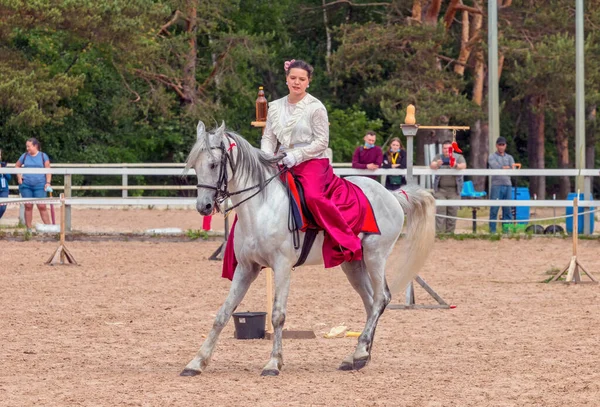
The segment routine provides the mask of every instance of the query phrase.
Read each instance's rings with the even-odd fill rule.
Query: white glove
[[[283,164],[289,168],[290,168],[297,164],[297,162],[295,156],[292,154],[285,154],[287,155],[283,157],[282,162]]]

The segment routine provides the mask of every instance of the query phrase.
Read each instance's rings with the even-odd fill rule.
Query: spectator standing
[[[389,149],[383,158],[382,168],[391,169],[406,169],[406,152],[399,138],[396,137],[391,140]],[[396,190],[406,183],[405,177],[400,175],[386,175],[385,187],[389,190]]]
[[[450,199],[454,200],[461,199],[461,192],[463,187],[464,179],[464,175],[435,175],[434,180],[434,195],[436,199]],[[452,142],[446,139],[442,144],[442,154],[436,155],[430,165],[430,168],[435,170],[440,169],[467,169],[466,161],[462,155],[454,152],[450,156],[450,149]],[[436,219],[436,233],[454,233],[457,220],[438,216]],[[437,215],[456,217],[458,213],[458,207],[454,206],[438,206],[436,211]]]
[[[490,169],[513,169],[515,164],[514,158],[509,154],[506,153],[506,139],[503,137],[499,137],[496,142],[496,147],[497,151],[490,155],[488,159],[488,165]],[[512,184],[509,176],[501,175],[503,176],[491,176],[491,200],[507,200],[511,199]],[[497,227],[496,223],[499,207],[490,207],[490,222],[489,227],[490,233],[496,233]],[[512,216],[511,207],[502,206],[502,220],[511,220]]]
[[[51,186],[51,174],[17,174],[20,194],[24,198],[46,198],[46,192]],[[26,141],[26,146],[27,152],[22,155],[16,163],[14,167],[39,168],[50,168],[50,161],[48,155],[42,152],[40,144],[36,138],[31,138]],[[33,204],[25,204],[25,220],[28,231],[32,229],[33,208]],[[37,204],[42,220],[45,224],[50,224],[50,218],[45,204]]]
[[[364,145],[357,147],[353,155],[352,164],[352,168],[363,169],[376,170],[380,168],[383,161],[383,154],[381,148],[375,145],[376,141],[376,133],[373,131],[368,131],[364,137]],[[371,178],[376,180],[378,176],[368,176]]]

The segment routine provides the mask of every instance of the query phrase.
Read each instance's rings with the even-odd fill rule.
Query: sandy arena
[[[57,247],[57,242],[23,241],[2,241],[0,272],[2,284],[0,299],[0,406],[170,406],[183,405],[212,406],[598,406],[600,398],[600,352],[597,347],[600,322],[600,286],[589,285],[542,284],[554,269],[565,267],[571,257],[571,240],[544,237],[527,240],[504,239],[498,242],[438,240],[422,275],[456,310],[387,310],[378,325],[371,364],[358,373],[336,371],[342,359],[354,349],[356,338],[325,339],[322,335],[341,323],[353,330],[362,330],[365,316],[361,301],[339,268],[328,270],[316,266],[294,272],[286,322],[287,329],[314,329],[317,340],[284,340],[284,367],[280,377],[259,377],[269,357],[272,342],[263,340],[240,341],[233,338],[233,320],[225,329],[207,372],[194,378],[177,376],[199,348],[231,283],[220,278],[220,264],[206,259],[220,243],[200,240],[179,243],[153,242],[68,242],[68,247],[81,265],[77,267],[52,267],[42,264]],[[580,262],[600,277],[599,241],[580,241]],[[238,310],[262,311],[265,307],[265,280],[260,276]],[[166,222],[181,215],[177,211],[143,211],[146,222],[138,220],[136,227],[186,226]],[[122,224],[132,211],[121,211],[110,216],[110,225]],[[418,303],[433,303],[419,288],[416,293]],[[74,222],[84,223],[83,212],[74,214]],[[202,220],[196,215],[192,228],[199,229]],[[86,210],[86,220],[94,226],[93,216]]]

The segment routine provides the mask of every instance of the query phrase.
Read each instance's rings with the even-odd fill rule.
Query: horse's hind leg
[[[272,314],[272,322],[274,331],[273,340],[273,347],[270,360],[263,369],[261,375],[264,376],[277,376],[283,366],[282,347],[282,336],[286,313],[286,309],[289,292],[291,276],[291,264],[278,267],[274,267],[275,293]]]
[[[365,268],[363,261],[355,261],[348,263],[343,263],[341,266],[346,275],[348,280],[352,286],[359,294],[363,302],[368,317],[373,305],[373,290],[370,277]],[[339,367],[339,370],[354,370],[354,352],[344,359],[344,360]]]
[[[216,317],[211,330],[195,357],[188,363],[180,375],[183,376],[194,376],[201,373],[206,367],[210,360],[220,333],[227,323],[231,316],[246,294],[248,289],[257,276],[261,266],[255,265],[246,268],[239,263],[235,271],[234,276],[230,290],[226,300],[219,310]]]
[[[362,333],[359,337],[357,346],[352,358],[352,368],[357,371],[367,365],[370,360],[373,341],[377,324],[380,317],[391,300],[391,296],[385,278],[385,259],[378,255],[370,254],[367,250],[364,257],[365,267],[371,283],[373,292],[373,302],[369,310],[367,308],[367,320]],[[349,359],[345,359],[339,369],[349,370]]]

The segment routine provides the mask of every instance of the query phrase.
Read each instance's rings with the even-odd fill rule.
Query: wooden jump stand
[[[578,221],[579,215],[578,211],[579,191],[573,202],[573,229],[572,233],[573,245],[573,254],[569,263],[566,267],[552,278],[550,282],[579,283],[590,283],[597,284],[598,280],[584,268],[577,258],[578,242]],[[582,281],[581,276],[580,269],[592,281]],[[560,280],[558,279],[566,273],[567,273],[565,280]]]
[[[73,256],[66,247],[65,242],[65,201],[64,194],[60,194],[61,210],[60,235],[60,242],[59,246],[52,256],[46,261],[46,264],[54,266],[55,265],[79,265],[76,261]]]
[[[273,274],[273,270],[269,268],[265,268],[263,271],[266,279],[266,304],[267,314],[266,318],[265,339],[269,340],[273,338],[274,330],[272,324],[272,312],[274,300],[273,291],[273,283],[274,279]],[[282,339],[314,339],[316,336],[313,330],[282,330]],[[266,126],[266,121],[258,120],[256,121],[252,121],[250,126],[257,128],[261,128],[263,133]]]
[[[405,304],[390,304],[386,307],[389,309],[449,309],[454,307],[444,301],[439,294],[428,285],[420,276],[416,276],[414,280],[433,298],[435,299],[438,304],[428,305],[420,305],[415,303],[414,283],[410,282],[406,288],[406,295]]]
[[[405,124],[401,124],[401,129],[407,140],[407,183],[415,183],[413,176],[413,161],[414,139],[419,129],[438,130],[469,130],[470,126],[421,126],[416,124],[415,113],[415,107],[408,104]],[[419,305],[415,303],[414,283],[412,281],[406,286],[405,304],[388,304],[387,309],[450,309],[455,307],[450,305],[427,283],[420,276],[416,276],[414,280],[434,299],[436,300],[437,304],[429,305]]]

